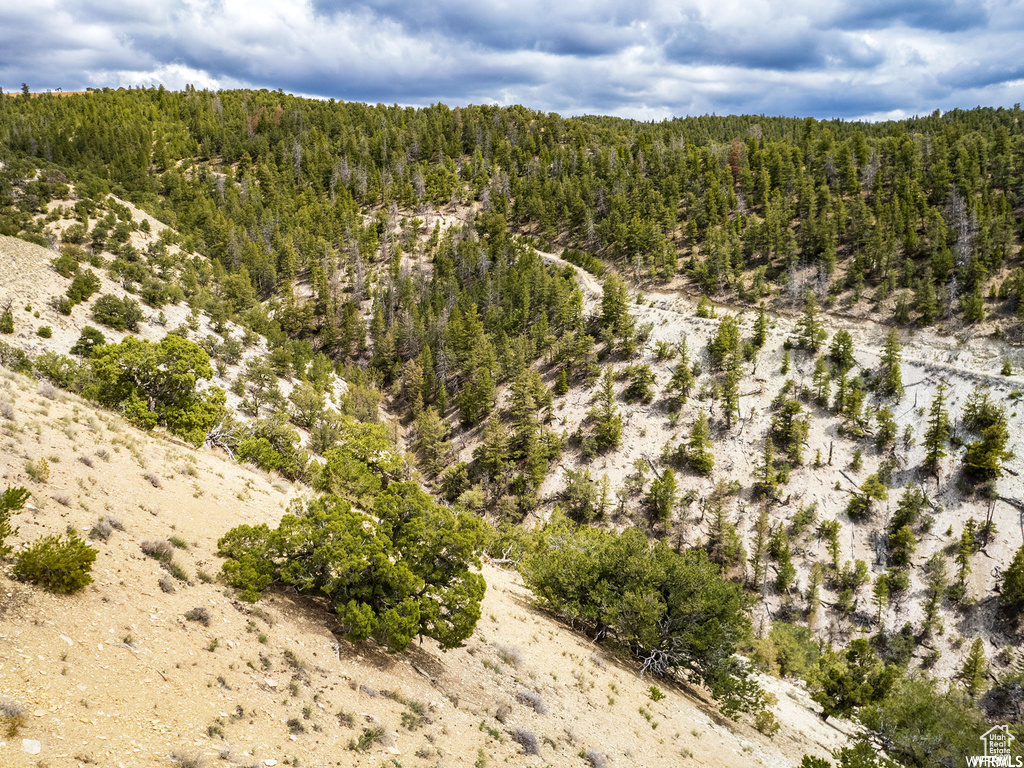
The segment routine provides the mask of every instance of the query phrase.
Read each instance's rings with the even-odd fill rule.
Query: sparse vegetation
[[[546,715],[548,711],[543,699],[536,693],[528,691],[519,691],[516,695],[517,701],[529,707],[539,714]]]
[[[521,727],[515,727],[510,732],[511,738],[522,747],[525,755],[536,756],[540,755],[540,750],[539,741],[534,733]]]
[[[44,484],[48,482],[50,477],[50,467],[47,459],[40,457],[40,458],[26,462],[25,467],[26,474],[35,482],[40,484]]]
[[[9,738],[14,738],[25,723],[26,710],[24,706],[10,699],[5,698],[0,701],[0,733]]]
[[[210,624],[211,617],[208,609],[200,606],[201,607],[194,607],[185,613],[185,618],[189,621],[196,622],[208,627]]]
[[[387,731],[382,725],[375,725],[364,728],[358,737],[350,740],[348,748],[353,751],[361,752],[365,752],[376,744],[384,743],[387,736]]]

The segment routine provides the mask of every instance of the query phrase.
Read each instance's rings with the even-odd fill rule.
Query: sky
[[[924,0],[839,2],[835,0],[566,0],[562,2],[449,0],[0,0],[0,84],[7,92],[27,83],[33,91],[163,85],[168,88],[269,88],[312,97],[402,105],[518,104],[563,115],[604,114],[647,120],[706,114],[761,114],[805,117],[880,120],[976,106],[1007,106],[1024,100],[1024,0]]]

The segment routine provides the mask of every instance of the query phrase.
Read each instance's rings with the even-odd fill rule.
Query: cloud
[[[974,2],[963,2],[959,0],[902,0],[896,4],[888,0],[868,0],[851,4],[836,14],[832,19],[834,26],[846,29],[881,29],[897,25],[945,33],[953,33],[985,26],[989,20],[989,13],[982,3]]]
[[[414,105],[518,102],[537,109],[565,114],[601,113],[649,120],[695,113],[757,113],[852,118],[921,113],[985,103],[1009,105],[1018,99],[1024,48],[1020,0],[908,0],[897,5],[883,0],[634,0],[568,0],[554,7],[536,0],[490,3],[464,0],[212,0],[43,0],[0,6],[0,86],[14,90],[26,81],[35,89],[163,84],[176,89],[188,83],[207,88],[264,87],[318,97]]]

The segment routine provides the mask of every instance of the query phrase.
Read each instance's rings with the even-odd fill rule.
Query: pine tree
[[[943,552],[939,551],[933,554],[925,564],[924,571],[926,589],[925,594],[924,613],[925,617],[924,626],[924,633],[926,637],[937,631],[941,633],[942,627],[940,610],[946,589],[947,580],[946,557]]]
[[[873,500],[886,500],[888,496],[887,488],[880,480],[877,474],[871,474],[862,484],[858,492],[854,493],[847,507],[847,513],[851,518],[862,519],[870,517],[873,509]]]
[[[450,444],[445,440],[448,430],[448,425],[437,413],[433,407],[427,407],[415,418],[415,448],[422,458],[425,469],[432,474],[436,474],[447,462],[447,457],[450,450]]]
[[[645,497],[645,502],[654,520],[665,523],[669,521],[675,504],[678,487],[674,470],[668,467],[661,476],[654,479]]]
[[[402,388],[402,396],[408,407],[409,414],[415,419],[423,409],[423,388],[424,376],[423,369],[417,361],[411,359],[406,361],[403,367],[401,380]]]
[[[831,380],[830,373],[824,356],[817,358],[812,378],[812,386],[814,390],[815,401],[822,407],[827,407],[829,401]]]
[[[570,387],[569,386],[568,375],[566,369],[562,368],[559,373],[554,386],[554,394],[558,396],[563,396],[568,393]]]
[[[686,451],[686,460],[693,471],[702,476],[709,476],[714,466],[714,456],[710,449],[712,444],[710,436],[710,430],[706,412],[702,409],[699,413],[693,425]]]
[[[904,391],[901,373],[901,346],[895,329],[891,329],[887,335],[882,354],[878,374],[879,391],[882,395],[898,399],[902,398]]]
[[[447,386],[442,382],[439,387],[437,397],[435,403],[439,415],[445,416],[449,404]]]
[[[724,315],[720,321],[715,336],[708,342],[708,350],[713,368],[720,370],[726,370],[731,359],[739,356],[741,351],[741,338],[737,318],[733,315]]]
[[[813,627],[817,615],[817,611],[820,605],[820,589],[823,579],[823,573],[821,564],[816,561],[812,564],[808,580],[807,601],[807,606],[808,626]]]
[[[1014,618],[1024,612],[1024,546],[1020,546],[1016,552],[1011,562],[1004,572],[1000,592],[999,602],[1002,609]]]
[[[628,308],[628,290],[624,281],[616,273],[611,273],[605,280],[603,287],[601,306],[601,317],[603,334],[613,341],[617,339],[624,345],[629,346],[633,337],[635,321]]]
[[[755,524],[751,555],[749,561],[752,567],[750,586],[758,592],[762,589],[766,571],[765,564],[768,550],[770,526],[770,520],[766,504],[762,504],[758,518]]]
[[[925,466],[932,474],[937,475],[940,461],[946,454],[946,444],[949,438],[950,430],[949,420],[945,405],[946,399],[946,386],[940,381],[929,411],[928,427],[924,436],[924,444],[926,451]]]
[[[981,292],[981,287],[979,283],[972,290],[961,295],[960,300],[960,307],[965,321],[970,323],[981,322],[985,318],[984,305],[984,299]]]
[[[774,465],[774,444],[770,436],[765,436],[763,443],[763,448],[761,461],[755,469],[755,477],[754,490],[756,494],[769,499],[774,499],[778,484],[778,474]]]
[[[740,362],[736,355],[731,355],[727,363],[727,371],[722,381],[721,394],[722,409],[725,416],[727,428],[731,429],[734,419],[739,415],[739,401],[740,395],[739,386],[742,375]]]
[[[720,566],[723,576],[738,566],[742,567],[745,556],[742,540],[737,531],[735,526],[728,518],[724,504],[716,503],[712,512],[712,517],[705,549],[710,560]]]
[[[897,426],[892,411],[887,407],[880,407],[875,414],[876,423],[875,434],[875,443],[877,450],[882,451],[894,445],[897,435]]]
[[[685,403],[694,382],[694,375],[688,354],[686,338],[684,336],[679,345],[679,359],[672,376],[666,388],[668,392],[672,393],[680,403]]]
[[[977,390],[969,399],[964,412],[964,423],[969,428],[980,433],[982,439],[969,443],[964,459],[964,469],[967,476],[978,481],[986,481],[993,480],[1002,474],[1002,463],[1014,456],[1013,452],[1006,449],[1009,433],[1005,412],[1002,408],[989,403],[987,391],[979,398]]]
[[[927,267],[920,280],[916,283],[914,291],[914,305],[919,313],[918,323],[922,325],[929,325],[935,321],[939,308],[935,293],[934,280],[931,269]]]
[[[967,578],[972,571],[970,561],[972,556],[979,551],[979,544],[977,536],[977,525],[974,518],[969,518],[955,547],[954,561],[957,566],[957,580],[947,588],[946,595],[949,600],[956,604],[961,604],[968,600]]]
[[[889,600],[889,592],[888,579],[887,575],[883,573],[878,576],[875,583],[872,596],[876,611],[876,622],[882,627],[882,617]]]
[[[493,415],[485,424],[481,444],[474,450],[473,455],[481,472],[486,473],[492,480],[496,480],[503,474],[510,464],[509,437],[508,431],[499,417]]]
[[[787,593],[796,575],[796,570],[792,563],[792,557],[787,534],[784,526],[780,524],[772,534],[769,549],[773,558],[777,563],[777,573],[775,583],[776,590],[781,593]]]
[[[495,392],[495,384],[490,371],[487,367],[482,366],[473,370],[470,376],[457,396],[457,401],[461,421],[468,426],[474,426],[482,421],[490,412],[494,404]]]
[[[987,686],[986,681],[988,670],[988,665],[984,651],[984,641],[980,638],[976,638],[973,643],[958,676],[964,687],[965,694],[974,702]]]
[[[847,373],[852,369],[855,364],[853,341],[851,334],[843,328],[836,333],[829,348],[828,356],[836,371],[841,374]]]
[[[764,345],[767,339],[767,334],[769,323],[764,305],[762,302],[759,306],[759,313],[754,325],[754,331],[751,343],[755,349],[761,349]]]
[[[597,405],[590,411],[590,415],[594,422],[593,431],[593,437],[597,450],[602,452],[618,446],[621,440],[622,420],[615,402],[614,379],[615,374],[613,366],[606,366],[602,375],[597,397],[598,401]]]
[[[839,569],[840,550],[839,535],[841,526],[837,520],[824,520],[819,524],[818,531],[819,537],[826,541],[828,550],[830,555],[832,572],[837,573]]]
[[[804,300],[803,312],[796,326],[793,339],[796,346],[814,352],[819,350],[827,335],[821,320],[817,301],[812,290],[807,290]]]

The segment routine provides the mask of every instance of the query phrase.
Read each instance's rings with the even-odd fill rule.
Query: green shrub
[[[772,626],[770,635],[775,654],[775,660],[779,667],[780,676],[787,677],[806,678],[816,663],[820,653],[814,633],[810,628],[776,621]]]
[[[51,263],[54,269],[61,277],[70,278],[77,273],[79,266],[78,260],[69,252],[64,252],[58,257],[53,259]]]
[[[222,569],[230,585],[242,590],[242,598],[255,601],[274,582],[295,586],[300,592],[327,598],[346,635],[355,642],[373,636],[393,651],[403,651],[417,634],[436,638],[443,648],[457,647],[471,635],[480,614],[480,603],[486,586],[482,577],[471,569],[477,567],[485,536],[484,524],[475,516],[439,506],[413,482],[393,482],[373,503],[372,517],[335,496],[323,496],[312,502],[302,515],[284,515],[278,528],[242,525],[231,530],[218,542],[219,554],[227,559]]]
[[[735,656],[740,640],[749,635],[750,624],[742,588],[720,576],[718,567],[709,561],[702,549],[678,553],[662,541],[652,546],[638,529],[628,529],[621,534],[588,527],[574,527],[558,515],[536,538],[534,549],[524,557],[521,566],[524,580],[541,604],[592,636],[608,636],[631,650],[643,663],[643,672],[659,675],[679,672],[704,685],[718,701],[724,714],[763,709],[763,694],[749,675],[747,666]]]
[[[161,425],[195,445],[201,445],[208,432],[223,417],[225,396],[223,390],[212,386],[201,392],[197,387],[199,381],[214,377],[208,355],[194,343],[175,335],[169,335],[158,343],[151,343],[129,335],[119,344],[109,344],[95,349],[89,363],[94,379],[83,393],[108,407],[119,408],[128,419],[141,428],[148,429]]]
[[[81,223],[76,222],[66,228],[62,234],[62,239],[64,243],[71,244],[80,244],[85,240],[87,233],[85,226]],[[66,252],[71,249],[65,249]]]
[[[81,369],[76,360],[53,351],[48,350],[39,354],[32,360],[33,370],[37,376],[63,389],[72,390],[76,388],[76,382],[79,378]]]
[[[34,482],[45,484],[49,479],[50,472],[49,465],[46,459],[41,457],[38,460],[25,462],[25,471]]]
[[[101,288],[101,283],[99,278],[91,269],[86,269],[76,274],[68,290],[67,295],[68,301],[73,305],[86,301]]]
[[[32,368],[32,361],[24,351],[0,341],[0,365],[18,373],[31,374]]]
[[[73,531],[65,537],[54,535],[39,538],[28,548],[17,555],[14,570],[15,577],[30,582],[51,592],[64,594],[71,593],[83,588],[93,581],[89,572],[98,553]]]
[[[113,329],[123,331],[128,330],[133,331],[137,330],[139,321],[144,317],[138,302],[128,297],[120,299],[110,294],[105,294],[97,299],[93,307],[93,316],[96,321]]]
[[[13,311],[9,308],[0,314],[0,333],[11,334],[14,332]]]
[[[23,509],[30,494],[27,489],[20,487],[8,487],[0,497],[0,558],[6,557],[12,552],[12,547],[4,543],[8,537],[17,533],[18,529],[13,527],[11,523],[11,514]]]
[[[71,354],[87,358],[92,357],[95,349],[107,342],[101,331],[91,326],[85,326],[79,338],[70,350]]]
[[[266,438],[247,437],[239,445],[236,452],[236,457],[239,462],[250,462],[267,471],[274,471],[280,466],[282,459],[281,455],[277,452]]]
[[[52,328],[49,326],[40,326],[37,330],[37,334],[39,337],[48,339],[52,337]]]

